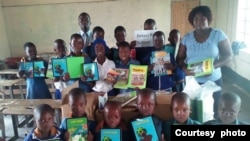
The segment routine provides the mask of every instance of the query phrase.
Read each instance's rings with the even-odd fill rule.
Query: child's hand
[[[148,66],[148,71],[151,72],[154,68],[154,63],[149,65]]]
[[[64,82],[65,81],[69,81],[70,80],[70,76],[69,73],[65,73],[63,77]]]
[[[83,76],[82,74],[81,79],[84,83],[87,79],[88,78],[84,75]]]
[[[174,68],[173,63],[172,65],[169,61],[168,63],[164,63],[166,64],[164,65],[167,70],[173,70]]]
[[[64,139],[65,141],[69,141],[70,137],[70,133],[68,131],[64,133]]]
[[[89,132],[87,138],[88,141],[93,141],[94,137],[91,132]]]

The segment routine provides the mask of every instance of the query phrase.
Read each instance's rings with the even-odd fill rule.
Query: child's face
[[[180,33],[176,32],[174,33],[172,33],[168,39],[171,45],[176,45],[177,43],[180,39]]]
[[[46,112],[44,114],[40,116],[41,117],[35,120],[37,125],[37,127],[39,130],[47,133],[50,132],[50,131],[54,124],[54,115],[50,114],[52,113]]]
[[[83,97],[78,97],[72,98],[70,95],[69,100],[69,104],[73,115],[79,117],[83,116],[85,113],[85,109],[86,105],[85,101]]]
[[[153,95],[147,94],[140,94],[142,95],[138,95],[137,102],[137,106],[139,110],[140,114],[142,114],[144,116],[148,116],[153,114],[155,107],[155,100]]]
[[[98,38],[104,39],[104,33],[99,31],[97,31],[93,33],[93,40],[96,40]]]
[[[83,44],[83,39],[79,38],[73,38],[70,43],[71,48],[74,54],[80,54],[83,48],[84,42]]]
[[[111,128],[114,128],[118,126],[120,122],[121,118],[121,110],[120,112],[118,108],[105,108],[104,111],[104,116],[106,124]]]
[[[144,24],[144,30],[156,30],[156,28],[155,24]]]
[[[61,57],[65,56],[66,52],[65,46],[63,44],[55,43],[54,44],[54,52],[60,57]]]
[[[162,35],[160,36],[154,36],[153,38],[153,42],[154,46],[156,49],[160,49],[164,46],[165,42],[164,36]]]
[[[126,35],[125,31],[117,31],[115,34],[115,38],[118,44],[119,43],[123,41],[125,41],[125,37]]]
[[[129,47],[122,47],[120,48],[119,49],[119,56],[120,60],[124,61],[122,62],[127,62],[129,60],[130,56],[130,51]]]
[[[99,57],[104,57],[105,55],[105,48],[103,44],[99,43],[97,44],[96,44],[95,48],[95,52],[98,58]]]
[[[222,101],[221,100],[218,106],[218,114],[219,118],[221,121],[222,122],[226,124],[230,124],[236,120],[239,114],[240,109],[240,105],[236,102]]]
[[[186,101],[186,102],[173,101],[172,106],[172,110],[173,116],[176,121],[178,121],[178,123],[185,123],[188,118],[189,118],[190,114],[190,102]]]
[[[36,58],[37,54],[37,52],[36,47],[32,46],[28,47],[26,47],[25,50],[27,56],[32,60]]]
[[[90,26],[91,22],[90,21],[90,17],[87,15],[81,15],[78,19],[78,23],[80,27],[83,31],[87,32]]]

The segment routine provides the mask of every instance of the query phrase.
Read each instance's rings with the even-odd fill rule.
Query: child
[[[170,44],[167,44],[165,48],[166,50],[166,51],[170,52],[174,54],[176,54],[176,50],[178,52],[177,48],[176,47],[177,43],[180,42],[180,32],[176,29],[174,29],[170,31],[169,35],[168,40]],[[175,86],[174,84],[173,91],[175,91],[179,92],[183,91],[185,84],[185,74],[180,67],[177,67],[175,71],[174,78]]]
[[[76,118],[83,117],[87,117],[87,116],[85,112],[85,108],[87,104],[86,96],[84,92],[84,91],[79,88],[74,88],[69,91],[69,105],[72,113],[71,114],[69,117],[70,118]],[[93,141],[93,135],[96,125],[95,121],[89,120],[88,121],[88,130],[90,131],[88,135],[88,141]],[[66,123],[66,119],[63,119],[62,123],[61,124],[60,129],[62,130],[63,136],[65,141],[68,141],[70,137],[70,135],[68,131],[67,133]]]
[[[96,131],[95,139],[96,141],[100,141],[100,130],[103,128],[107,128],[111,129],[113,128],[117,128],[121,129],[121,131],[122,141],[129,141],[131,136],[130,135],[127,126],[122,119],[122,108],[120,104],[118,102],[114,101],[109,101],[105,104],[104,109],[104,120],[100,122],[97,126],[95,131]]]
[[[145,88],[145,89],[138,90],[137,94],[137,98],[136,102],[138,110],[139,110],[140,116],[137,118],[140,118],[148,116],[152,116],[152,119],[154,123],[157,134],[160,140],[162,136],[162,130],[163,120],[162,120],[152,113],[154,113],[154,110],[157,103],[156,102],[156,95],[155,91],[149,88]]]
[[[101,92],[106,93],[113,89],[113,83],[115,82],[109,82],[106,78],[107,75],[110,68],[115,68],[115,65],[113,61],[108,59],[105,55],[106,50],[105,49],[106,43],[103,39],[99,38],[97,38],[94,42],[95,52],[97,56],[95,60],[93,61],[97,63],[99,74],[99,79],[94,86],[93,89],[96,92]]]
[[[56,139],[63,140],[61,132],[58,127],[55,126],[54,119],[54,110],[50,105],[46,104],[43,104],[36,106],[34,110],[34,119],[36,124],[36,128],[35,128],[25,137],[24,141],[36,141],[52,139]]]
[[[153,50],[144,56],[144,60],[141,64],[150,66],[148,68],[149,72],[148,73],[147,87],[152,89],[155,90],[159,90],[172,91],[172,87],[174,86],[174,83],[172,74],[165,75],[159,76],[154,76],[156,75],[151,73],[155,66],[155,64],[152,64],[150,58],[152,57],[152,51],[166,51],[165,50],[164,46],[165,42],[165,36],[163,32],[161,31],[157,31],[153,34],[153,38],[154,50]],[[163,64],[164,70],[170,70],[173,72],[175,69],[175,62],[174,55],[171,53],[169,53],[170,57],[170,62],[164,62]]]
[[[132,64],[136,65],[140,65],[139,61],[135,60],[130,58],[130,46],[128,42],[124,41],[118,44],[119,60],[116,60],[116,68],[129,69],[129,65]],[[133,89],[119,89],[119,93],[117,94],[122,94],[130,91]]]
[[[249,123],[245,123],[239,120],[238,119],[239,114],[241,107],[241,98],[235,93],[230,92],[226,92],[220,96],[218,107],[218,119],[211,120],[204,123],[206,125],[218,125],[222,124],[231,125],[246,125]]]
[[[173,119],[167,120],[168,121],[164,122],[163,129],[164,137],[166,141],[171,141],[170,135],[171,133],[171,125],[200,125],[200,122],[193,120],[189,117],[191,112],[191,101],[189,96],[185,93],[181,92],[177,92],[176,94],[172,96],[170,109],[173,115]]]
[[[85,47],[89,46],[92,41],[92,33],[90,29],[91,21],[90,15],[88,13],[85,12],[81,13],[78,17],[78,23],[80,27],[81,31],[80,29],[80,32],[78,32],[82,37],[84,41],[83,47],[85,48]]]
[[[89,57],[86,55],[82,53],[83,46],[84,42],[83,39],[80,34],[72,34],[70,40],[71,53],[70,54],[68,57],[80,57],[78,56],[84,57],[84,63],[89,63],[91,62]],[[71,85],[76,82],[74,81],[79,81],[79,87],[87,93],[87,92],[91,92],[92,90],[92,88],[94,84],[93,82],[86,82],[86,77],[82,76],[80,77],[82,78],[70,79],[71,80],[67,81],[67,85]]]
[[[27,88],[27,92],[26,99],[52,99],[52,97],[47,85],[45,81],[45,77],[27,77],[25,76],[23,71],[20,70],[18,74],[18,76],[26,79]],[[26,57],[23,57],[21,61],[22,62],[26,62],[43,61],[44,63],[44,67],[45,73],[46,75],[46,72],[48,64],[44,59],[40,58],[37,57],[37,52],[35,44],[32,43],[32,42],[28,42],[24,44],[24,48],[26,55]]]

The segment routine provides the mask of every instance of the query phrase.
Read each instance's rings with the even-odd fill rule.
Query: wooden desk
[[[23,79],[14,79],[12,80],[0,80],[0,86],[5,86],[9,87],[10,95],[12,100],[14,98],[13,87],[13,85],[21,81]]]
[[[18,71],[18,69],[3,69],[5,70],[0,70],[0,75],[8,75],[8,79],[10,79],[10,75],[17,75]]]

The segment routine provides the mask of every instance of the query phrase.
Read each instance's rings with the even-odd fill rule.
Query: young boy
[[[149,88],[145,88],[137,91],[137,98],[136,102],[138,110],[139,110],[140,116],[138,118],[146,117],[147,116],[152,116],[152,119],[154,123],[157,134],[159,138],[159,140],[161,140],[163,128],[163,120],[162,120],[152,113],[154,113],[154,110],[157,103],[156,102],[156,95],[155,91]],[[132,127],[131,128],[132,130]]]
[[[170,109],[173,115],[173,119],[168,120],[165,122],[164,123],[163,128],[163,132],[165,140],[170,141],[171,129],[171,125],[199,125],[201,124],[197,121],[193,120],[189,117],[191,112],[191,101],[189,97],[186,93],[181,92],[177,92],[176,94],[172,96]]]
[[[119,60],[116,60],[115,64],[116,66],[116,68],[129,69],[129,65],[132,64],[136,65],[140,65],[140,62],[136,60],[130,58],[130,46],[128,42],[124,41],[118,44]],[[130,91],[134,89],[118,89],[118,94],[122,94]]]
[[[176,54],[177,51],[178,53],[178,50],[176,48],[177,43],[181,41],[180,32],[176,29],[174,29],[170,31],[168,39],[169,43],[169,44],[166,45],[165,48],[166,51],[171,53]],[[177,67],[174,73],[174,80],[175,86],[174,84],[173,91],[175,91],[179,92],[183,91],[185,84],[185,74],[180,67]]]
[[[117,128],[121,129],[121,131],[122,141],[129,141],[131,136],[130,135],[130,131],[129,133],[127,125],[123,122],[122,117],[122,109],[121,104],[115,101],[109,101],[105,104],[104,109],[104,120],[99,123],[96,128],[95,133],[96,131],[95,138],[96,141],[100,141],[100,132],[102,128],[107,128],[111,129],[113,128]]]
[[[174,86],[174,83],[172,74],[165,75],[159,76],[154,76],[156,75],[151,73],[155,66],[156,65],[151,63],[152,52],[155,51],[165,51],[164,45],[165,43],[165,36],[163,32],[161,31],[156,31],[153,35],[154,48],[155,49],[148,53],[149,54],[144,55],[144,59],[142,63],[141,61],[141,64],[146,65],[148,65],[149,70],[148,74],[147,83],[147,88],[150,88],[154,90],[159,90],[172,91],[172,87]],[[175,61],[174,56],[173,54],[168,52],[170,56],[170,62],[164,62],[163,64],[164,70],[170,70],[173,72],[175,69]]]
[[[56,139],[63,140],[61,132],[58,127],[55,126],[54,119],[54,109],[49,105],[45,104],[41,104],[41,105],[36,106],[34,110],[34,119],[36,124],[36,128],[35,128],[25,137],[24,141],[36,141],[52,139]]]
[[[241,107],[241,98],[235,93],[230,92],[226,92],[220,96],[218,107],[218,119],[211,120],[204,123],[204,125],[218,125],[222,124],[231,125],[246,125],[249,123],[245,123],[239,120],[238,119],[239,114]]]
[[[79,88],[74,88],[70,90],[69,95],[69,105],[72,113],[71,114],[69,117],[70,118],[76,118],[83,117],[87,117],[87,116],[85,112],[85,108],[87,103],[86,96],[84,92],[84,91]],[[88,135],[88,141],[93,141],[93,136],[96,125],[95,121],[89,120],[88,121],[88,130],[90,131]],[[68,131],[67,133],[66,123],[66,119],[63,119],[62,123],[61,124],[60,128],[62,131],[64,139],[68,141],[70,136],[69,133]]]

